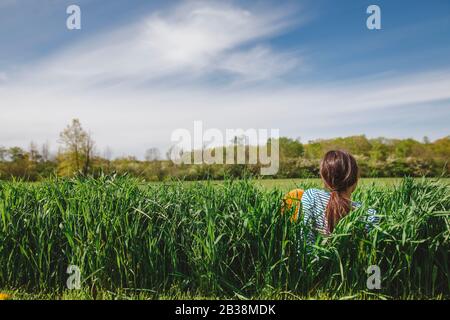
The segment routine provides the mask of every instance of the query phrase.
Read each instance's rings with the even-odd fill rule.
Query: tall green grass
[[[449,186],[438,181],[405,179],[395,187],[365,186],[356,192],[355,198],[365,204],[341,221],[331,237],[318,237],[316,244],[310,245],[303,239],[307,226],[289,221],[289,215],[280,216],[282,192],[278,190],[264,190],[251,181],[229,180],[222,184],[202,183],[176,183],[143,185],[137,180],[127,177],[105,177],[96,178],[56,179],[36,184],[17,182],[0,182],[0,288],[16,288],[36,292],[59,292],[66,289],[67,267],[72,264],[79,266],[82,272],[82,287],[88,290],[146,290],[163,294],[174,290],[212,297],[257,297],[271,292],[310,296],[318,293],[333,297],[350,297],[361,294],[394,297],[421,297],[450,296],[449,252],[450,248],[450,199]],[[382,278],[380,290],[367,290],[367,268],[371,265],[379,265]],[[368,206],[376,208],[381,220],[368,232],[365,216]],[[306,189],[312,185],[299,185]]]

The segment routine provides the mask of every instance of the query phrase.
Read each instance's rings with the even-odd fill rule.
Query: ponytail
[[[355,187],[359,177],[359,170],[355,158],[350,154],[344,151],[338,150],[333,150],[326,153],[321,163],[320,170],[321,177],[325,185],[331,192],[330,198],[327,205],[325,213],[325,218],[327,226],[327,232],[331,234],[339,220],[349,213],[351,209],[351,200],[347,197],[349,197],[348,191]]]
[[[332,191],[327,205],[325,215],[326,213],[327,231],[331,234],[339,220],[349,213],[351,208],[351,204],[350,199],[343,197],[341,193],[336,191]]]

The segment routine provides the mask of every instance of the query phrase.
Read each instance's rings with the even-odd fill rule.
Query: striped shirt
[[[317,231],[315,232],[309,232],[307,236],[307,241],[310,243],[315,243],[317,232],[324,234],[327,234],[326,208],[331,195],[330,193],[319,189],[308,189],[303,194],[301,201],[303,212],[303,220],[306,225],[311,227],[311,229]],[[368,216],[367,220],[369,223],[367,227],[370,229],[370,225],[378,222],[378,218],[374,209],[368,209]],[[361,207],[361,203],[352,201],[352,207],[355,209]]]

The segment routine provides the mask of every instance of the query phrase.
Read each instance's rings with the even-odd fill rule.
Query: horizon
[[[432,7],[421,2],[395,1],[355,1],[336,4],[329,0],[276,2],[271,0],[248,3],[241,1],[149,1],[139,0],[129,3],[118,0],[111,0],[107,4],[90,0],[58,1],[5,0],[0,5],[0,96],[2,116],[0,120],[0,146],[27,148],[32,141],[40,145],[48,141],[55,153],[59,134],[74,118],[80,119],[84,129],[91,132],[101,155],[108,148],[114,152],[114,158],[129,155],[142,159],[146,150],[155,147],[165,154],[170,145],[171,132],[181,128],[191,130],[195,120],[202,120],[206,128],[280,129],[280,136],[296,139],[300,136],[302,143],[312,140],[364,135],[368,138],[414,139],[420,142],[426,136],[432,141],[449,136],[450,110],[450,1],[435,1]],[[81,8],[81,30],[66,29],[66,8],[74,2]],[[381,9],[381,30],[370,30],[366,28],[367,6],[377,4]]]
[[[422,139],[418,139],[411,137],[400,138],[396,137],[380,136],[371,137],[364,134],[357,134],[349,136],[340,136],[325,138],[318,138],[306,141],[302,141],[301,137],[294,138],[280,135],[277,139],[284,138],[288,138],[298,142],[305,146],[310,144],[331,141],[338,139],[346,139],[358,137],[364,137],[368,140],[384,139],[388,141],[405,140],[411,139],[422,144],[430,143],[432,144],[440,140],[450,137],[450,135],[447,135],[433,139],[431,139],[427,136],[423,136]],[[86,128],[82,128],[90,134],[94,142],[94,155],[97,157],[107,159],[112,161],[116,160],[134,158],[139,161],[145,161],[145,154],[150,148],[144,148],[142,151],[143,155],[139,157],[133,154],[128,154],[124,153],[120,154],[114,154],[114,150],[112,150],[108,147],[102,150],[98,150],[95,139],[95,135]],[[52,142],[50,141],[45,141],[42,143],[37,143],[36,141],[30,140],[27,145],[9,145],[3,144],[0,140],[0,148],[9,148],[18,147],[27,152],[28,152],[32,144],[40,151],[44,145],[48,148],[50,158],[55,158],[63,147],[62,143],[57,141]],[[202,150],[210,150],[223,148],[224,150],[235,145],[232,141],[225,144],[211,145]],[[167,158],[167,152],[170,151],[170,147],[163,149],[156,148],[160,156],[158,160],[164,161],[172,159]],[[255,143],[243,141],[243,146],[250,147],[264,147],[267,143],[261,143],[261,140]],[[187,150],[183,151],[194,153],[202,149],[195,149]],[[55,145],[59,147],[54,148]],[[243,136],[247,138],[249,136]]]

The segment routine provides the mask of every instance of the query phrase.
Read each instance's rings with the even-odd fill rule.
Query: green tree
[[[281,157],[288,158],[296,158],[301,157],[303,156],[305,151],[303,145],[298,139],[296,140],[285,137],[281,137],[280,139],[279,137],[279,145],[280,149]]]
[[[406,139],[404,140],[398,140],[398,141],[395,145],[395,155],[400,158],[417,157],[421,157],[425,156],[426,152],[424,145],[417,141],[413,139]]]
[[[436,140],[431,146],[433,153],[435,156],[446,160],[447,162],[450,158],[450,136],[448,136],[441,139]]]
[[[370,159],[374,161],[384,162],[388,158],[390,151],[389,147],[386,143],[385,139],[383,138],[377,138],[379,139],[374,139],[370,140],[371,145],[371,149],[369,153],[370,155]]]
[[[8,178],[13,177],[17,177],[32,180],[36,180],[36,175],[33,169],[32,163],[29,158],[29,155],[26,151],[19,147],[12,147],[7,150],[6,157],[7,161],[3,167],[2,171],[4,172],[1,174]]]

